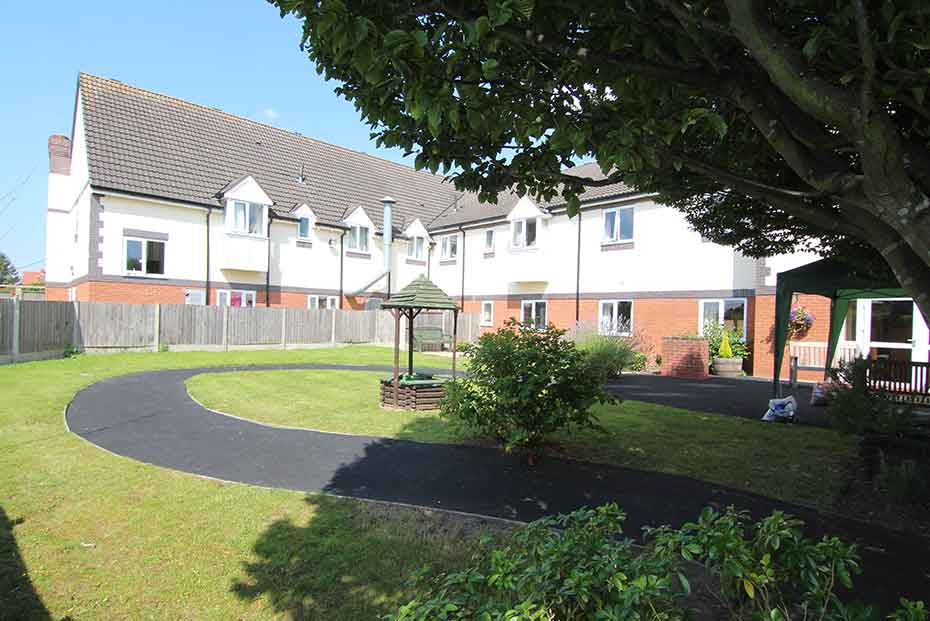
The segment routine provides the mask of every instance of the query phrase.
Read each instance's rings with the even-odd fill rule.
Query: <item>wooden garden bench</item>
[[[441,327],[437,326],[420,326],[414,328],[414,342],[416,350],[422,352],[423,350],[423,345],[438,345],[441,351],[445,343],[451,347],[452,339],[451,335],[444,335]]]

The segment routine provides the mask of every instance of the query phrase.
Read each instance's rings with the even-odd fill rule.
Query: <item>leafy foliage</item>
[[[912,406],[895,402],[884,391],[870,389],[867,380],[867,373],[871,363],[866,359],[859,357],[853,360],[841,362],[837,368],[831,370],[831,384],[829,402],[827,412],[834,427],[843,433],[858,434],[872,433],[895,436],[903,435],[912,429],[914,424],[914,415]]]
[[[730,338],[729,331],[723,331],[717,356],[721,358],[733,358],[733,352],[730,343]]]
[[[883,452],[880,456],[879,469],[876,483],[895,503],[920,505],[930,502],[930,465],[914,459],[904,459],[895,463],[888,460]]]
[[[623,369],[632,369],[637,362],[637,354],[634,350],[631,340],[624,337],[617,337],[595,334],[587,337],[578,344],[579,349],[586,353],[588,357],[589,364],[595,368],[605,377],[616,377],[620,375]]]
[[[861,572],[856,547],[829,536],[815,542],[801,535],[802,522],[779,511],[752,525],[746,513],[730,508],[721,513],[707,507],[696,521],[678,528],[647,529],[647,546],[636,549],[621,534],[625,515],[613,504],[537,521],[519,530],[505,546],[479,549],[468,568],[454,573],[418,573],[412,578],[416,597],[385,618],[390,621],[464,620],[517,621],[658,620],[670,621],[691,618],[693,564],[697,563],[716,580],[700,577],[704,587],[718,591],[713,594],[727,610],[727,618],[736,621],[755,619],[782,621],[817,619],[824,621],[864,621],[873,618],[869,608],[840,601],[837,590],[853,588],[853,577]],[[901,599],[902,607],[888,618],[903,621],[927,621],[923,603]]]
[[[469,372],[467,377],[446,385],[446,396],[441,405],[441,415],[455,422],[498,441],[508,450],[519,447],[534,448],[549,434],[570,426],[595,427],[595,416],[590,409],[593,405],[616,400],[603,390],[605,368],[594,364],[574,343],[563,338],[564,332],[551,325],[542,330],[510,319],[501,330],[484,334],[468,348]]]
[[[0,253],[0,284],[16,284],[19,280],[19,275],[16,269],[4,253]]]
[[[720,352],[723,342],[724,334],[726,334],[729,341],[731,353],[731,357],[746,359],[750,357],[751,353],[747,344],[740,336],[738,332],[733,328],[726,328],[715,321],[708,321],[704,327],[703,336],[708,343],[709,353],[711,361],[717,357],[721,357]]]

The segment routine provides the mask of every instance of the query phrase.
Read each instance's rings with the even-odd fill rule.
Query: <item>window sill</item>
[[[539,246],[537,245],[527,247],[521,246],[510,246],[509,249],[511,252],[515,252],[519,253],[524,252],[534,252],[539,250]]]
[[[310,248],[312,248],[313,244],[312,240],[306,239],[297,239],[295,244],[299,247]]]
[[[365,259],[371,259],[372,256],[371,253],[351,250],[346,250],[346,256],[349,257]]]
[[[425,266],[427,262],[423,259],[408,258],[405,260],[406,264],[413,265]]]
[[[123,273],[126,278],[149,279],[166,279],[167,277],[163,274],[149,274],[141,272],[132,272],[128,271]]]
[[[634,248],[634,240],[621,240],[619,241],[606,241],[601,243],[601,251],[608,251],[632,249]]]
[[[482,322],[479,325],[479,327],[493,327],[493,322],[490,323]]]
[[[259,234],[254,234],[238,231],[227,231],[226,233],[229,237],[249,239],[266,240],[269,238],[265,235]]]
[[[453,265],[457,263],[457,258],[450,258],[448,259],[441,259],[440,261],[440,265]]]
[[[495,252],[493,251],[485,251],[483,255],[484,258],[492,258],[495,256]]]

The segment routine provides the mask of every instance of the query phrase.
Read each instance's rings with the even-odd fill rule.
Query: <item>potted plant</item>
[[[714,370],[718,376],[734,378],[742,375],[743,358],[739,357],[735,357],[731,345],[729,331],[724,329],[717,355],[714,359]]]
[[[789,315],[789,336],[793,338],[802,338],[807,335],[815,319],[814,315],[807,309],[803,306],[799,305],[791,309]]]

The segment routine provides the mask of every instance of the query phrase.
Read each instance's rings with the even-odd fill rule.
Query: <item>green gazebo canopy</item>
[[[789,317],[793,295],[797,293],[813,294],[830,298],[831,304],[828,347],[825,366],[828,371],[832,362],[845,318],[851,301],[858,299],[904,297],[909,297],[893,276],[877,276],[858,271],[851,266],[835,259],[822,259],[778,274],[776,290],[774,382],[776,395],[779,386],[781,369],[788,337]]]
[[[408,309],[447,310],[459,310],[459,306],[437,286],[421,274],[403,289],[393,295],[380,306],[384,309]]]

